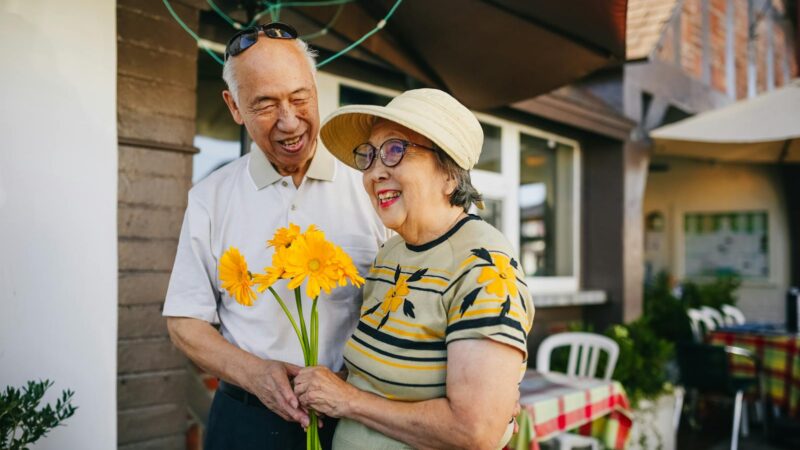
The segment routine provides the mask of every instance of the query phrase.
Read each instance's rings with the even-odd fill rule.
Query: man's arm
[[[167,324],[169,333],[173,343],[196,364],[209,373],[238,386],[255,395],[271,410],[285,419],[298,422],[305,427],[309,422],[308,415],[302,410],[289,382],[289,378],[297,374],[300,368],[292,364],[278,361],[262,359],[233,345],[223,338],[215,328],[204,320],[185,317],[167,317]]]

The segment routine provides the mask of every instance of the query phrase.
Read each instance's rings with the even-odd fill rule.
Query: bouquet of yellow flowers
[[[298,225],[290,224],[287,228],[279,228],[267,245],[274,248],[271,266],[265,267],[263,273],[254,274],[249,271],[246,260],[235,247],[231,247],[221,256],[219,268],[222,286],[239,303],[246,306],[252,306],[257,297],[255,290],[259,293],[269,290],[284,311],[299,339],[306,367],[316,365],[318,361],[318,325],[317,300],[322,289],[328,294],[338,286],[344,286],[349,282],[358,288],[364,283],[350,257],[341,248],[326,240],[324,233],[312,224],[303,234]],[[294,289],[296,306],[299,321],[295,319],[283,300],[271,286],[281,279],[289,279],[288,288]],[[307,434],[307,449],[320,449],[316,413],[310,410],[310,422]],[[301,285],[307,281],[306,294],[311,300],[310,326],[306,327],[301,296]]]

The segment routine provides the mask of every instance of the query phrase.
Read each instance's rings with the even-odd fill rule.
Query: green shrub
[[[704,306],[709,306],[718,309],[724,304],[735,305],[737,299],[734,293],[738,289],[741,284],[741,279],[735,275],[722,275],[707,283],[701,283],[688,281],[683,284],[683,292],[682,299],[686,307],[697,308]]]
[[[653,282],[645,287],[644,294],[644,313],[643,317],[648,318],[648,322],[656,336],[674,343],[679,341],[690,340],[692,337],[689,319],[686,313],[686,307],[684,301],[674,296],[669,275],[661,271],[655,278]]]
[[[0,449],[18,450],[27,449],[27,444],[35,442],[49,431],[74,414],[77,408],[70,403],[75,392],[66,389],[57,401],[55,407],[48,404],[38,409],[46,391],[54,384],[50,380],[36,382],[28,380],[27,387],[19,388],[8,386],[4,392],[0,393]]]
[[[666,366],[673,356],[674,348],[673,344],[657,335],[653,330],[651,322],[645,317],[625,325],[613,325],[604,333],[619,345],[620,353],[612,378],[620,382],[624,387],[633,406],[636,406],[641,399],[654,399],[671,389],[667,379]]]

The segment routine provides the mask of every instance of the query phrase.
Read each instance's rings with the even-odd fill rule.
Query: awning
[[[653,130],[650,134],[654,141],[654,154],[679,156],[721,161],[766,163],[785,162],[800,163],[800,79],[796,79],[783,87],[748,100],[744,100],[723,108],[699,114],[690,118]]]
[[[473,109],[489,109],[534,97],[575,81],[599,69],[624,63],[627,0],[591,0],[569,1],[535,0],[404,0],[382,30],[360,44],[351,55],[366,55],[426,85],[446,90]],[[326,26],[331,27],[325,35],[311,41],[311,45],[335,52],[361,37],[374,28],[397,0],[357,0],[336,6],[309,6],[320,2],[294,1],[281,15],[281,19],[295,26],[301,34],[314,33]],[[216,0],[227,10],[233,10],[237,3],[249,3],[242,0]]]

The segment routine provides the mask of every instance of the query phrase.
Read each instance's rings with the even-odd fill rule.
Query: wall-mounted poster
[[[769,277],[768,215],[766,211],[736,211],[738,212],[706,213],[685,213],[684,220],[685,272],[686,277],[704,277],[728,274],[736,274],[745,279],[764,279]]]

